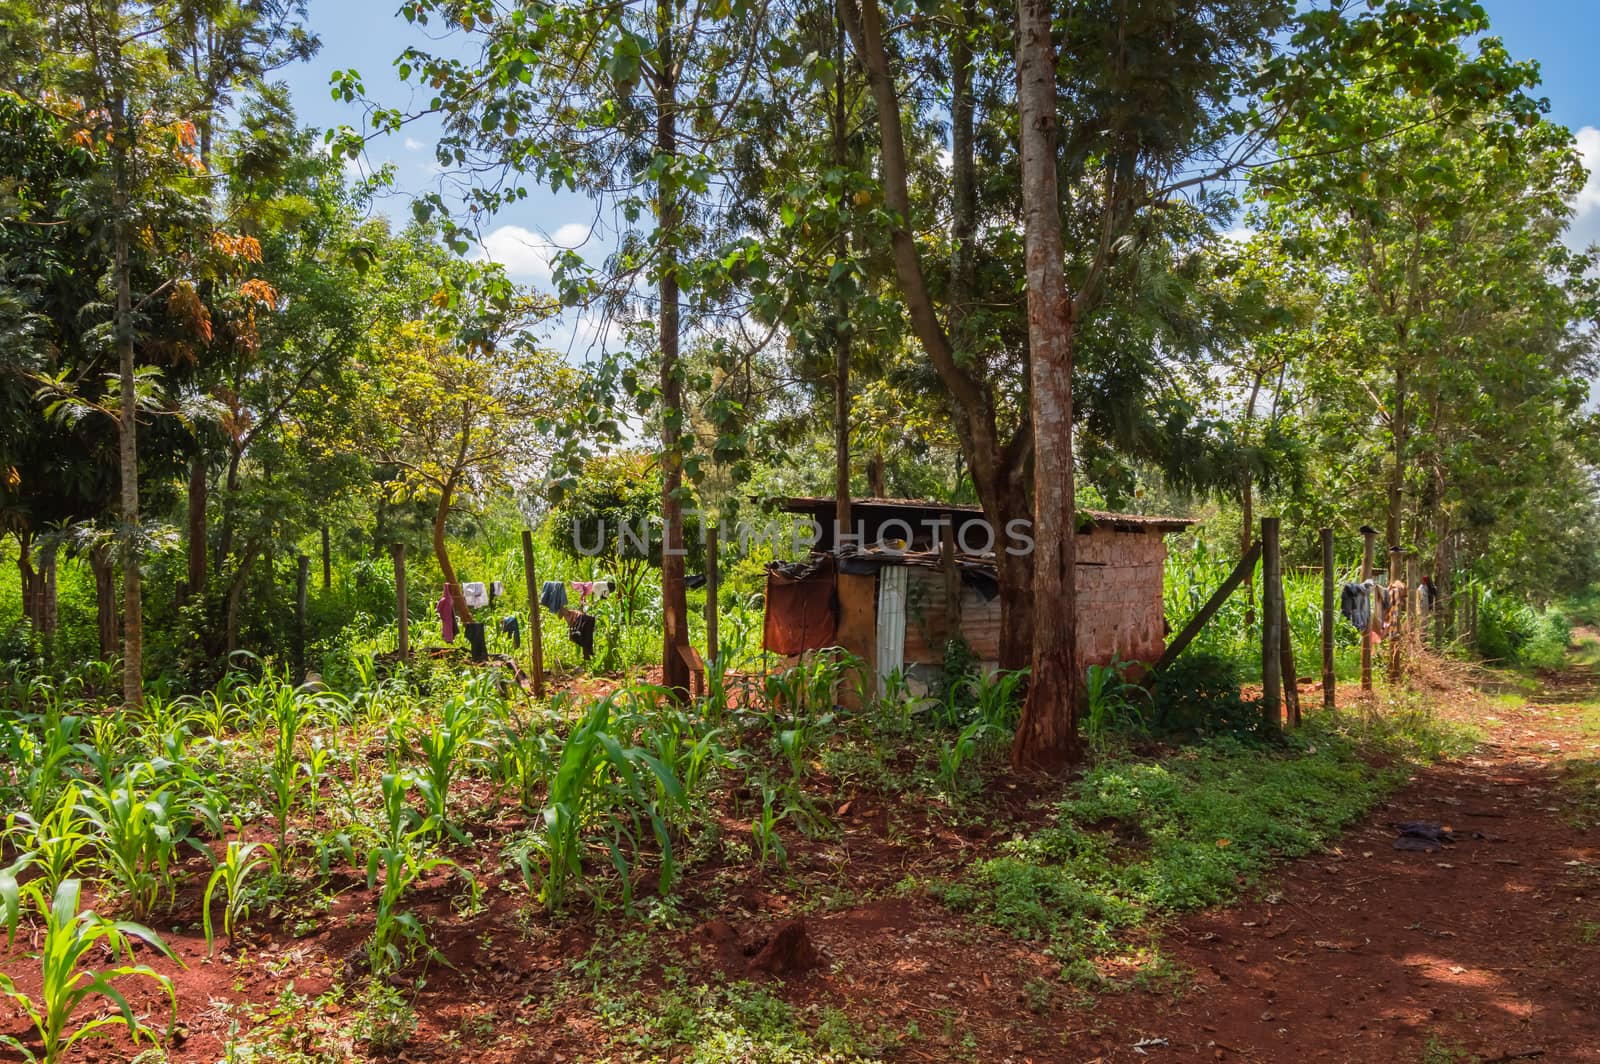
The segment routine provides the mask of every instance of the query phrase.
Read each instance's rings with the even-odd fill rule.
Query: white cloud
[[[424,143],[412,137],[406,136],[403,142],[404,148],[408,151],[422,151],[426,146]]]
[[[521,226],[509,224],[494,229],[483,238],[479,256],[501,264],[509,275],[515,279],[547,284],[551,281],[553,260],[561,251],[581,246],[589,236],[589,227],[578,223],[568,223],[560,227],[548,237]]]
[[[1568,235],[1568,243],[1579,249],[1600,240],[1600,130],[1593,126],[1585,126],[1576,132],[1576,145],[1588,174],[1587,182],[1573,202],[1574,215]]]
[[[1257,230],[1240,221],[1219,233],[1220,239],[1241,245],[1247,244],[1258,234]]]

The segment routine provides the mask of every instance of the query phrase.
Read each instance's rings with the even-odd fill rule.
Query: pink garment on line
[[[455,620],[454,609],[449,587],[447,585],[441,597],[436,604],[436,610],[440,618],[443,638],[448,643],[452,643],[455,635]]]

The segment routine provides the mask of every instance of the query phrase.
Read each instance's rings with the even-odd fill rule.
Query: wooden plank
[[[720,657],[719,602],[720,574],[719,569],[719,526],[715,523],[706,529],[705,537],[706,559],[706,599],[704,613],[706,632],[707,654],[714,663]]]
[[[1153,668],[1158,670],[1168,665],[1180,655],[1216,613],[1227,599],[1252,572],[1261,555],[1261,545],[1259,541],[1251,545],[1234,569],[1197,613],[1191,619],[1167,647]]]
[[[947,520],[941,524],[941,539],[940,544],[944,615],[942,636],[946,643],[961,636],[961,588],[959,572],[956,565],[956,544],[953,520]]]
[[[1281,579],[1281,560],[1279,541],[1281,523],[1279,518],[1265,517],[1261,521],[1262,564],[1262,710],[1264,719],[1269,729],[1282,728],[1282,652],[1284,608]]]
[[[531,530],[524,529],[521,534],[529,619],[530,659],[532,685],[535,698],[544,698],[544,673],[542,647],[542,621],[540,600]]]
[[[1279,600],[1282,608],[1281,621],[1282,635],[1280,657],[1283,680],[1283,687],[1285,714],[1289,726],[1298,727],[1301,722],[1301,710],[1296,666],[1293,647],[1292,629],[1288,618],[1286,598],[1282,592],[1280,582]]]
[[[1326,710],[1336,710],[1336,681],[1334,651],[1335,647],[1335,610],[1334,541],[1332,528],[1322,528],[1320,532],[1321,542],[1323,587],[1321,643],[1323,705]]]
[[[850,709],[862,709],[858,688],[864,691],[870,698],[876,673],[877,576],[874,572],[861,574],[841,572],[836,579],[840,610],[836,641],[840,647],[861,659],[864,676],[852,677],[843,684],[840,694],[840,702]]]

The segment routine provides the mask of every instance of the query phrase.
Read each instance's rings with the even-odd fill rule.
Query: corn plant
[[[497,786],[516,793],[521,808],[529,810],[535,809],[537,792],[555,773],[560,740],[553,731],[533,723],[521,724],[512,720],[501,721],[491,748],[493,756],[489,761],[491,778]]]
[[[891,735],[905,735],[911,732],[916,702],[910,692],[908,680],[902,670],[896,668],[882,678],[883,690],[872,702],[876,733],[881,737]]]
[[[967,689],[974,704],[974,718],[1000,733],[1009,735],[1014,731],[1022,709],[1019,691],[1027,676],[1027,669],[983,674],[966,678]]]
[[[218,863],[209,879],[202,898],[203,928],[209,954],[214,952],[214,937],[212,913],[213,896],[219,885],[223,890],[223,930],[232,944],[237,924],[249,916],[249,907],[242,887],[252,873],[266,865],[277,866],[276,852],[270,843],[250,843],[235,839],[228,842],[223,858]]]
[[[787,870],[787,853],[777,833],[777,826],[787,815],[787,810],[780,813],[775,810],[775,791],[769,787],[763,787],[763,810],[752,823],[752,833],[756,848],[758,869],[765,870],[769,860],[776,859],[780,869]]]
[[[422,771],[416,782],[437,830],[447,830],[459,840],[464,837],[450,824],[448,814],[449,791],[467,750],[484,745],[479,741],[483,721],[472,693],[448,698],[440,714],[413,733],[412,741],[424,761]]]
[[[330,768],[336,761],[338,754],[337,750],[325,743],[319,736],[311,741],[307,756],[300,766],[306,777],[309,813],[313,821],[317,816],[323,785],[329,775]]]
[[[680,785],[682,798],[678,804],[684,812],[711,772],[729,759],[729,753],[721,743],[721,728],[710,728],[700,731],[692,717],[682,710],[664,709],[646,718],[640,730],[639,745],[667,769]],[[666,786],[658,779],[655,785],[657,801],[666,802]]]
[[[587,833],[604,819],[612,830],[604,840],[614,866],[622,877],[625,905],[631,903],[631,854],[638,855],[642,822],[647,819],[661,849],[660,891],[670,890],[676,871],[667,821],[655,799],[646,793],[642,777],[646,771],[653,775],[669,801],[682,801],[682,787],[669,768],[643,749],[623,747],[609,731],[613,698],[598,700],[565,741],[555,774],[550,780],[543,817],[544,830],[535,847],[542,860],[539,882],[539,900],[552,911],[565,907],[571,885],[583,882],[583,854]],[[532,883],[532,871],[525,855],[522,861],[524,877]]]
[[[0,991],[22,1010],[32,1024],[43,1047],[40,1055],[13,1036],[0,1035],[0,1043],[18,1052],[24,1060],[55,1064],[75,1045],[121,1024],[136,1045],[145,1040],[158,1045],[159,1039],[135,1013],[115,983],[126,978],[149,978],[165,991],[172,1007],[171,1020],[176,1022],[177,1000],[171,980],[148,966],[133,963],[133,939],[139,939],[169,958],[177,960],[155,933],[136,923],[110,920],[91,911],[80,911],[80,881],[70,878],[57,886],[48,904],[40,880],[19,891],[14,878],[0,872],[0,906],[4,906],[7,927],[14,930],[23,900],[36,902],[45,922],[42,946],[38,953],[40,985],[37,997],[21,991],[12,977],[0,971]],[[95,998],[107,999],[118,1008],[114,1014],[85,1017],[85,1005]],[[104,955],[121,962],[104,971],[85,966]]]
[[[62,882],[75,876],[86,861],[85,851],[91,849],[94,839],[87,829],[89,825],[80,806],[80,791],[76,785],[69,785],[59,796],[55,805],[42,819],[36,820],[27,812],[16,813],[15,825],[9,833],[27,856],[42,882],[42,889],[52,894]]]
[[[959,791],[961,769],[977,750],[990,726],[980,719],[967,724],[958,734],[954,741],[943,744],[939,754],[938,769],[938,782],[941,790],[948,795],[954,795]]]
[[[1082,728],[1085,739],[1091,749],[1099,753],[1104,751],[1113,731],[1117,729],[1142,729],[1145,725],[1145,718],[1136,702],[1150,698],[1147,691],[1125,678],[1125,663],[1114,660],[1110,665],[1090,665],[1085,672],[1085,705]]]
[[[437,827],[431,815],[420,823],[406,796],[416,779],[404,774],[385,773],[381,781],[387,828],[386,837],[368,853],[367,882],[370,890],[381,886],[374,912],[374,930],[366,948],[369,966],[374,975],[383,975],[407,966],[421,950],[438,956],[428,942],[425,930],[415,914],[402,908],[403,897],[417,881],[438,868],[453,868],[471,883],[471,875],[450,859],[426,855],[427,840]]]
[[[35,821],[43,819],[54,805],[61,787],[68,774],[68,765],[80,752],[77,744],[83,721],[82,717],[63,713],[53,705],[41,716],[26,719],[10,733],[6,753],[10,776],[21,806]]]
[[[118,782],[108,787],[85,784],[83,809],[87,820],[95,829],[98,867],[127,894],[135,916],[142,916],[152,909],[164,890],[170,894],[173,887],[173,857],[181,838],[169,812],[169,793],[163,785],[148,790],[140,789],[140,777],[148,774],[148,767],[124,772]]]
[[[272,755],[265,768],[263,794],[267,807],[276,820],[277,840],[274,852],[277,871],[281,871],[287,852],[288,824],[304,786],[302,767],[297,755],[297,742],[302,727],[306,722],[307,701],[299,691],[282,681],[268,681],[259,687],[246,689],[253,700],[258,735],[263,739],[267,724],[272,726]]]

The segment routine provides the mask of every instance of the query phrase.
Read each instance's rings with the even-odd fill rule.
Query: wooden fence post
[[[296,640],[295,644],[296,656],[296,674],[300,683],[305,682],[307,672],[306,659],[306,617],[310,559],[306,554],[299,554],[298,559],[296,590]]]
[[[706,660],[714,669],[720,656],[720,633],[719,629],[720,613],[719,595],[720,583],[719,560],[719,521],[706,529],[706,598],[704,614],[707,648]]]
[[[1287,602],[1280,579],[1278,598],[1280,604],[1281,626],[1280,658],[1283,683],[1284,716],[1290,727],[1298,727],[1301,722],[1300,702],[1298,688],[1298,676],[1293,647],[1293,631],[1288,617]]]
[[[1406,633],[1408,637],[1415,633],[1419,640],[1425,635],[1425,620],[1420,613],[1420,596],[1417,584],[1418,558],[1414,551],[1406,554]]]
[[[1284,608],[1282,597],[1280,543],[1280,518],[1267,517],[1261,519],[1262,563],[1262,688],[1263,716],[1269,729],[1280,729],[1282,721],[1282,647]]]
[[[524,529],[521,534],[529,617],[530,661],[534,696],[540,699],[544,698],[544,675],[542,644],[542,622],[539,585],[537,579],[531,530]]]
[[[397,605],[398,637],[397,649],[401,660],[409,659],[409,623],[407,601],[405,559],[405,544],[396,542],[391,545],[395,574]]]
[[[1360,670],[1360,685],[1363,693],[1369,694],[1373,691],[1372,672],[1372,634],[1378,624],[1379,596],[1373,595],[1369,602],[1369,618],[1367,628],[1362,634]],[[1363,585],[1373,580],[1376,531],[1363,528],[1363,557],[1361,571]]]
[[[1396,615],[1385,636],[1389,641],[1387,679],[1392,684],[1399,683],[1403,676],[1404,665],[1402,649],[1403,643],[1402,635],[1410,627],[1410,618],[1405,606],[1404,592],[1400,595],[1391,597],[1390,606]],[[1404,551],[1397,545],[1390,545],[1387,582],[1391,589],[1398,582],[1403,581],[1404,565]]]
[[[328,526],[324,524],[321,529],[322,589],[328,591],[331,587],[331,568],[330,535]]]
[[[1336,679],[1334,653],[1335,643],[1335,557],[1333,532],[1332,528],[1322,528],[1320,532],[1323,573],[1323,588],[1321,642],[1323,704],[1325,709],[1331,711],[1336,709]]]

